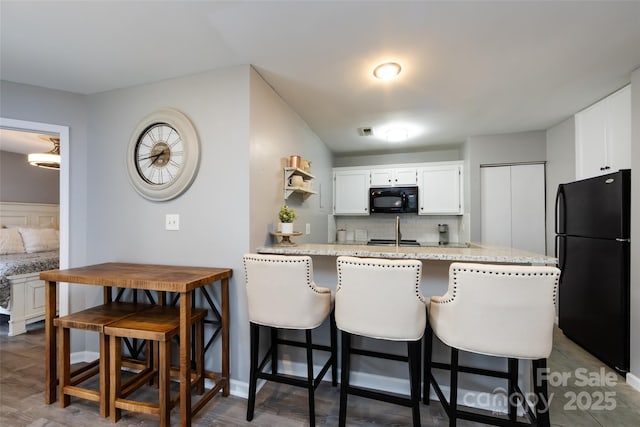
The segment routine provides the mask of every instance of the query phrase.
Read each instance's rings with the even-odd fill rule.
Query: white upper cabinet
[[[631,167],[631,86],[627,86],[575,115],[576,151],[576,179],[582,179],[607,174],[622,169],[627,169]]]
[[[462,180],[463,166],[461,162],[449,164],[418,167],[419,205],[418,213],[421,215],[458,215],[463,214],[463,193]]]
[[[371,169],[371,187],[397,186],[413,186],[417,185],[417,168],[390,168],[388,169]]]
[[[334,198],[334,214],[339,215],[369,215],[369,207],[368,192],[370,185],[370,171],[366,169],[358,170],[334,171],[334,186],[333,190]]]

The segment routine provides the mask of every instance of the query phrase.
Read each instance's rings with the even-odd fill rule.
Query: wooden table
[[[221,373],[209,373],[208,377],[215,380],[215,386],[198,401],[196,412],[221,389],[224,397],[229,395],[229,298],[228,283],[233,271],[228,268],[213,268],[121,263],[107,263],[71,269],[46,271],[40,274],[40,279],[45,281],[46,312],[45,317],[46,360],[45,385],[45,403],[50,404],[57,400],[57,363],[56,359],[57,337],[53,320],[56,315],[57,294],[56,287],[58,282],[103,286],[105,303],[111,299],[111,287],[129,288],[154,291],[179,293],[180,321],[180,409],[182,426],[190,426],[192,412],[190,386],[190,361],[191,331],[190,322],[192,302],[192,291],[217,281],[221,281],[222,352]]]

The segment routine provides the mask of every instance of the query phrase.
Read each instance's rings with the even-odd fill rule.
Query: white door
[[[481,168],[481,239],[483,243],[520,249],[542,254],[546,253],[545,246],[545,187],[544,164],[531,164]]]

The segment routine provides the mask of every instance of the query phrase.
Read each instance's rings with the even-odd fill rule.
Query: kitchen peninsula
[[[324,256],[348,256],[402,259],[417,259],[427,261],[456,261],[465,262],[552,265],[558,264],[556,258],[511,248],[497,247],[472,243],[467,247],[427,246],[418,247],[374,246],[363,244],[302,244],[289,246],[279,245],[258,248],[257,253],[269,254]]]
[[[307,255],[313,258],[313,280],[317,285],[335,290],[337,282],[336,260],[338,256],[348,256],[401,259],[419,259],[423,262],[421,288],[424,297],[445,294],[448,286],[449,266],[453,262],[546,265],[557,265],[557,258],[511,248],[499,247],[472,243],[465,247],[429,246],[371,246],[363,242],[359,244],[319,244],[315,243],[291,245],[278,245],[257,248],[257,253],[289,255]],[[403,367],[393,362],[385,361],[365,361],[356,359],[351,363],[357,372],[361,363],[366,363],[366,374],[360,373],[354,377],[358,385],[379,388],[382,382],[386,390],[407,395],[409,387]],[[468,392],[477,393],[481,392],[490,393],[498,387],[505,387],[504,380],[484,378],[480,381],[463,378],[461,384],[459,395],[463,396]],[[477,367],[500,370],[504,368],[502,359],[462,353],[460,363],[469,363]],[[449,350],[439,342],[434,342],[434,360],[445,360]],[[405,350],[390,343],[379,342],[381,351],[401,353]],[[437,374],[438,382],[448,390],[448,377]],[[529,380],[525,376],[521,381],[522,390],[529,390]],[[520,366],[523,371],[530,368],[523,361]],[[501,408],[483,407],[483,409],[500,410]],[[319,333],[318,336],[327,336],[327,333]],[[293,361],[302,355],[292,356]],[[290,366],[296,366],[295,362]]]

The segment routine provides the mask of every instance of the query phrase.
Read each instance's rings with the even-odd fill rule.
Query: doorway
[[[45,123],[4,118],[0,117],[0,128],[11,129],[21,131],[41,133],[58,134],[60,139],[61,160],[59,181],[60,189],[60,216],[59,220],[60,226],[60,268],[65,269],[69,267],[69,214],[70,202],[69,198],[70,194],[69,181],[69,163],[70,159],[69,152],[69,127]],[[69,285],[62,282],[59,286],[59,309],[60,315],[66,315],[69,310]]]

